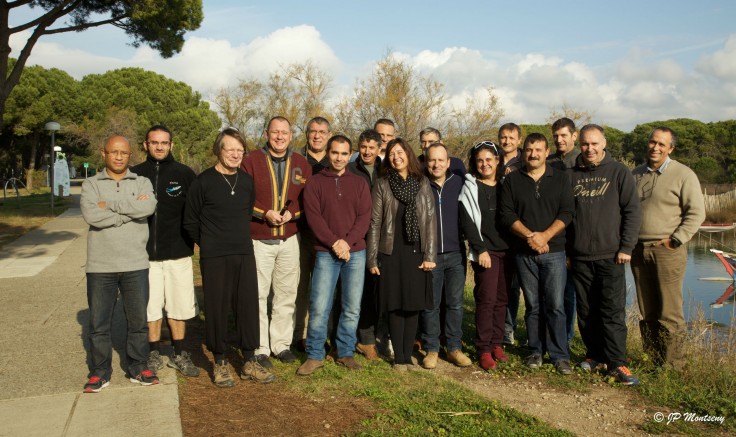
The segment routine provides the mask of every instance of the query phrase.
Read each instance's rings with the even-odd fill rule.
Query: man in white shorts
[[[148,337],[150,348],[148,366],[154,372],[163,368],[164,361],[160,351],[161,330],[163,321],[163,311],[165,309],[175,355],[169,359],[168,365],[186,376],[198,376],[199,370],[192,362],[189,352],[183,350],[186,327],[185,321],[198,315],[198,308],[194,292],[192,263],[193,243],[182,229],[183,213],[189,188],[196,176],[189,167],[176,161],[171,153],[173,142],[170,130],[162,125],[155,125],[148,130],[143,146],[148,154],[146,161],[132,168],[132,172],[150,178],[158,204],[155,213],[148,218],[149,236],[147,247],[150,262],[149,283],[150,288],[147,315],[149,330]]]

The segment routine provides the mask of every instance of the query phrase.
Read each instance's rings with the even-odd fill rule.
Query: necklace
[[[220,173],[223,177],[228,185],[231,189],[231,195],[234,195],[234,189],[237,184],[238,177],[238,173],[236,169],[236,174],[235,183],[231,185],[229,181],[223,173]]]

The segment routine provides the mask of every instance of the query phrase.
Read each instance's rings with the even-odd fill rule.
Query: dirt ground
[[[193,357],[196,365],[205,371],[197,378],[188,378],[180,384],[180,409],[184,434],[190,436],[247,434],[257,436],[292,435],[309,436],[314,435],[325,436],[353,434],[362,420],[373,416],[375,409],[368,400],[346,396],[318,399],[294,392],[277,383],[264,385],[238,379],[236,387],[229,389],[218,389],[212,383],[211,356],[201,345]],[[433,372],[461,383],[480,395],[541,419],[554,427],[567,430],[579,435],[648,435],[639,427],[658,410],[645,406],[636,394],[602,383],[589,386],[585,393],[575,390],[551,386],[543,376],[504,376],[499,373],[487,373],[476,366],[462,369],[441,360]],[[194,346],[203,344],[203,326],[194,326],[189,331],[189,340]],[[242,365],[242,360],[234,356],[230,358],[233,373]]]

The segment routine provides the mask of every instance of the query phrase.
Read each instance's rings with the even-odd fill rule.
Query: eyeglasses
[[[493,152],[496,156],[499,156],[498,146],[494,143],[491,141],[483,141],[478,143],[473,146],[473,149],[487,148]]]
[[[541,195],[539,189],[539,187],[541,180],[535,183],[535,199],[540,199]]]
[[[160,141],[162,142],[156,141],[147,141],[146,143],[150,146],[156,147],[160,145],[165,147],[170,145],[172,143],[169,141]]]
[[[104,153],[107,155],[111,155],[115,157],[124,157],[129,156],[133,153],[130,152],[116,151],[109,152],[105,151]]]
[[[228,155],[232,155],[239,156],[244,155],[245,151],[242,149],[227,149],[223,148],[222,151],[223,152]]]
[[[310,135],[315,135],[326,136],[329,132],[325,130],[309,130],[308,133]]]

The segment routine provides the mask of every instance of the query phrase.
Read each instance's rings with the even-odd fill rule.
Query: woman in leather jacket
[[[389,330],[394,348],[394,368],[400,372],[413,365],[411,358],[420,312],[433,306],[431,271],[435,268],[437,245],[437,233],[434,199],[428,179],[422,174],[421,166],[407,142],[399,137],[388,143],[381,178],[377,181],[372,194],[372,217],[367,239],[368,251],[367,266],[372,274],[379,276],[379,293],[382,310],[388,312]]]

